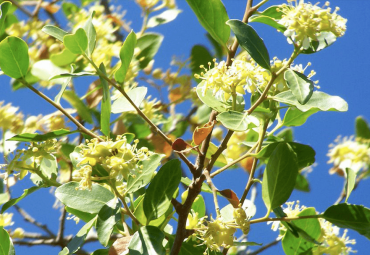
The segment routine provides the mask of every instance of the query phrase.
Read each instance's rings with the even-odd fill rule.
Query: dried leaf
[[[168,97],[171,102],[173,102],[181,99],[183,96],[182,92],[180,87],[176,87],[178,88],[175,88],[171,90],[170,91]]]
[[[240,163],[243,169],[247,171],[249,174],[251,171],[254,159],[253,157],[248,157],[244,159],[240,162]]]
[[[227,199],[234,208],[238,208],[239,203],[239,199],[234,191],[230,189],[227,189],[223,190],[218,190],[219,193]]]
[[[212,131],[214,124],[215,126],[216,121],[206,123],[203,127],[200,128],[198,127],[197,126],[193,133],[193,141],[195,145],[200,145]]]
[[[189,144],[184,141],[183,139],[179,138],[178,138],[173,142],[172,147],[172,148],[175,152],[179,152],[184,153],[188,152],[193,149],[197,147],[198,146],[193,147]]]
[[[61,7],[53,4],[51,4],[47,2],[42,2],[41,7],[45,9],[48,13],[55,14],[60,8]]]
[[[109,251],[109,255],[121,255],[128,254],[129,252],[128,245],[132,238],[132,236],[125,236],[127,237],[123,237],[116,240],[110,248]]]

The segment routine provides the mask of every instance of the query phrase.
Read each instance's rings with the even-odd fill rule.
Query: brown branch
[[[10,2],[25,14],[29,17],[32,18],[33,16],[33,14],[17,2],[18,1],[13,0],[9,0]]]
[[[42,4],[43,0],[39,0],[37,3],[37,4],[32,14],[32,18],[33,18],[37,17]]]
[[[24,210],[17,205],[14,205],[14,207],[24,219],[26,221],[36,226],[45,231],[45,232],[49,234],[49,239],[50,237],[55,238],[55,234],[47,227],[48,226],[37,221]]]
[[[208,171],[211,172],[213,167],[215,163],[218,158],[227,147],[228,141],[229,141],[231,137],[234,132],[235,131],[229,130],[225,137],[218,148],[216,152],[211,156],[211,160],[208,166],[207,167]],[[213,177],[212,174],[211,177]]]
[[[258,249],[257,250],[250,253],[247,253],[247,255],[256,255],[269,248],[279,243],[281,239],[277,238],[279,239],[276,239],[268,244]]]
[[[57,241],[59,242],[63,240],[64,234],[65,223],[66,217],[66,212],[67,214],[65,207],[63,207],[62,210],[61,215],[59,221],[60,221],[59,228],[56,238],[56,242]]]

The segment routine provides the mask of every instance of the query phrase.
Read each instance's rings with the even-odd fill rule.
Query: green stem
[[[57,104],[52,100],[44,94],[36,89],[25,81],[26,80],[20,80],[22,83],[23,84],[39,96],[52,105],[60,111],[69,119],[84,133],[101,141],[105,141],[104,140],[86,128],[79,122],[70,114],[60,105]]]
[[[36,174],[42,179],[44,183],[50,186],[54,186],[57,187],[61,186],[61,184],[51,179],[50,179],[43,174],[42,171],[36,168],[32,171]]]
[[[250,224],[265,222],[272,221],[288,221],[297,220],[313,218],[323,218],[323,215],[321,214],[317,214],[319,215],[311,215],[301,216],[291,217],[273,218],[265,217],[253,220],[250,221]]]
[[[256,170],[257,164],[258,159],[254,157],[252,167],[249,177],[248,181],[243,194],[240,200],[240,204],[243,204],[246,197],[249,192],[250,188],[251,188],[253,183],[254,183],[254,175]],[[257,153],[260,151],[266,132],[268,126],[269,120],[267,120],[263,122],[265,123],[261,123],[259,135],[258,145],[256,150],[255,153]]]
[[[230,87],[232,88],[232,110],[235,111],[236,109],[236,103],[237,97],[236,90],[235,86]]]
[[[139,33],[138,34],[138,38],[139,38],[143,35],[147,28],[148,17],[150,13],[150,10],[145,10],[143,21],[142,27]]]

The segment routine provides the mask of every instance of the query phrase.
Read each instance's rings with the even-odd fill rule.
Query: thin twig
[[[26,221],[34,225],[43,230],[47,233],[49,234],[49,238],[55,238],[55,234],[47,227],[48,226],[37,221],[31,216],[23,209],[18,206],[19,205],[14,205],[15,209],[19,212],[24,219]]]
[[[52,105],[60,111],[68,118],[84,133],[99,140],[100,141],[104,141],[104,140],[86,128],[71,115],[60,105],[57,104],[52,100],[44,94],[30,85],[25,81],[22,81],[23,84],[46,101]]]
[[[14,5],[25,14],[29,17],[32,18],[33,14],[17,2],[18,1],[12,0],[8,0]]]
[[[218,217],[220,217],[220,210],[218,202],[217,193],[217,189],[212,181],[212,178],[210,176],[209,171],[204,171],[204,174],[206,178],[208,184],[211,188],[213,195],[214,203],[217,216]]]
[[[261,223],[261,222],[276,221],[288,221],[297,220],[313,218],[321,218],[324,216],[320,214],[316,215],[308,215],[304,216],[288,217],[275,218],[263,217],[258,219],[252,220],[251,219],[250,224]]]
[[[279,238],[275,239],[275,240],[260,248],[255,251],[251,252],[252,253],[247,253],[247,255],[256,255],[269,248],[277,244],[281,241],[281,238]]]
[[[37,3],[37,4],[32,14],[32,18],[37,17],[42,4],[43,0],[39,0]]]

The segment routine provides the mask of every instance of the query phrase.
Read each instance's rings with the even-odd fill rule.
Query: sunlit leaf
[[[135,109],[129,101],[123,96],[115,100],[112,105],[111,109],[112,113],[119,113],[132,111],[136,111]],[[147,87],[137,87],[127,92],[127,94],[137,107],[140,107],[140,105],[144,99],[146,95],[147,91]]]
[[[311,97],[313,92],[314,84],[311,80],[310,80],[304,75],[296,71],[289,69],[287,69],[284,73],[284,78],[287,83],[288,86],[291,90],[293,95],[295,96],[299,103],[303,105],[306,104]]]
[[[1,210],[1,214],[3,213],[12,206],[16,204],[21,200],[27,196],[40,189],[42,187],[32,187],[28,189],[25,189],[22,195],[16,198],[11,199],[2,206]]]
[[[345,169],[346,173],[346,197],[345,202],[347,203],[349,197],[355,186],[356,182],[356,172],[349,168],[347,168]]]
[[[64,35],[65,36],[69,34],[65,31],[55,26],[51,25],[47,25],[42,28],[42,30],[43,32],[57,39],[62,42],[63,42]]]
[[[29,63],[28,46],[26,42],[21,39],[17,37],[11,36],[7,36],[4,40],[0,42],[0,67],[2,72],[7,75],[11,77],[16,79],[25,77],[28,71]]]
[[[11,141],[30,142],[36,142],[45,141],[51,139],[60,137],[64,136],[78,132],[79,131],[71,131],[64,129],[60,129],[58,130],[43,134],[39,134],[33,133],[34,134],[29,133],[25,133],[13,136],[13,137],[7,140],[7,141]]]
[[[120,68],[116,71],[114,75],[115,79],[118,83],[122,83],[125,81],[125,77],[127,72],[129,68],[130,63],[134,54],[134,50],[136,45],[137,40],[136,39],[136,35],[132,30],[126,38],[120,50],[120,56],[121,64]]]
[[[233,111],[226,111],[228,112],[223,112],[218,115],[217,116],[217,120],[219,121],[227,128],[234,131],[246,131],[246,130],[259,125],[259,122],[257,118],[246,113],[242,113]]]
[[[103,89],[103,96],[101,104],[101,119],[100,117],[101,129],[102,133],[108,137],[110,136],[110,125],[111,105],[111,100],[109,86],[108,82],[102,77],[100,77],[101,84]],[[100,66],[99,65],[99,69],[106,77],[107,75],[104,64],[102,62]]]
[[[147,26],[148,28],[152,28],[172,21],[175,20],[179,13],[183,12],[182,11],[178,9],[170,9],[152,17],[148,20]]]
[[[73,53],[76,54],[84,54],[88,46],[88,38],[84,29],[83,28],[79,28],[75,33],[76,34],[66,35],[63,38],[64,45]]]
[[[165,255],[166,251],[163,246],[162,243],[164,239],[164,235],[162,231],[158,228],[153,226],[143,226],[134,234],[130,242],[128,247],[130,251],[129,254],[138,255]]]
[[[90,58],[94,50],[96,42],[96,31],[92,22],[93,17],[94,15],[94,11],[90,16],[89,18],[84,25],[83,28],[85,30],[88,41],[86,52]]]
[[[112,235],[114,225],[121,219],[121,215],[120,211],[121,205],[116,198],[114,198],[105,204],[101,209],[98,214],[96,225],[97,233],[99,242],[104,246],[107,246],[110,239],[111,233]]]

